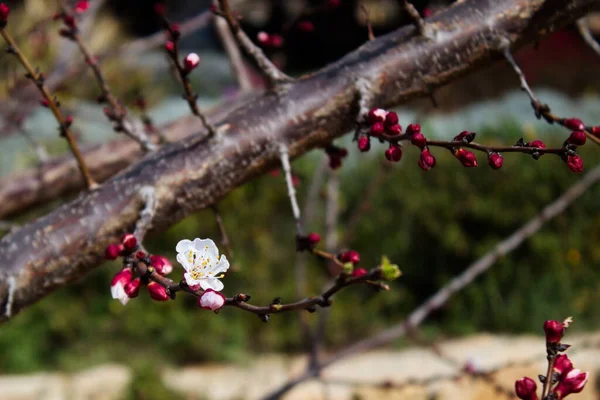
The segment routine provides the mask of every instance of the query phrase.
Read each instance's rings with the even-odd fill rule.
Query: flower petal
[[[213,289],[215,291],[220,291],[224,288],[224,284],[218,279],[214,278],[210,278],[208,279],[204,279],[200,281],[200,283],[201,287],[205,290],[209,289]]]
[[[192,269],[192,264],[190,264],[188,258],[185,254],[181,253],[178,253],[176,257],[177,261],[181,264],[186,271],[188,271]]]
[[[206,280],[198,279],[193,279],[190,273],[186,272],[185,274],[184,272],[184,278],[188,286],[202,285],[202,283]]]
[[[188,251],[192,246],[192,242],[190,240],[186,239],[179,241],[177,245],[176,246],[176,251],[179,253],[184,253]]]
[[[202,255],[206,253],[210,254],[213,257],[218,257],[219,251],[213,240],[209,239],[202,239],[196,238],[193,242],[193,248],[197,251]]]
[[[216,274],[224,273],[229,269],[230,265],[225,255],[222,255],[218,263],[213,270]]]

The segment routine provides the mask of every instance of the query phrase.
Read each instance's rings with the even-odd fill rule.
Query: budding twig
[[[510,44],[507,39],[503,38],[500,43],[500,48],[502,51],[505,58],[519,78],[522,90],[526,92],[531,101],[531,105],[538,119],[542,118],[550,124],[556,123],[564,127],[569,128],[565,123],[566,119],[557,116],[552,113],[550,107],[546,104],[544,104],[539,101],[530,87],[524,74],[514,59],[510,51]],[[600,138],[596,137],[587,127],[583,130],[587,137],[595,143],[600,145]]]
[[[34,69],[20,50],[12,37],[4,26],[0,26],[0,33],[5,41],[8,45],[7,51],[15,56],[27,71],[26,77],[34,83],[42,95],[48,107],[52,112],[59,125],[60,135],[64,137],[67,141],[71,150],[77,161],[78,167],[89,190],[98,186],[91,176],[80,151],[70,127],[71,123],[63,114],[56,101],[49,91],[44,82],[45,78],[37,69]]]
[[[105,114],[108,119],[115,123],[114,130],[122,133],[139,143],[142,148],[146,151],[154,151],[156,147],[142,130],[135,131],[132,123],[127,119],[127,112],[124,107],[113,94],[101,69],[99,62],[92,54],[83,40],[77,26],[74,24],[62,31],[64,36],[74,42],[79,50],[83,55],[86,63],[91,69],[101,91],[100,101],[108,103],[109,107],[105,110]],[[66,6],[62,4],[61,9],[64,16],[74,18]]]
[[[524,241],[534,235],[546,222],[559,215],[593,185],[600,180],[600,166],[596,166],[557,199],[542,209],[540,213],[508,237],[499,243],[489,252],[469,266],[461,273],[444,286],[435,294],[411,312],[407,318],[400,323],[373,336],[359,341],[334,354],[320,363],[317,370],[309,371],[289,381],[265,397],[265,399],[276,399],[300,383],[308,380],[333,363],[351,355],[381,346],[405,335],[409,329],[413,329],[418,326],[434,311],[445,304],[452,297],[473,282],[476,278],[490,269],[497,260],[519,247]]]
[[[248,56],[252,58],[268,82],[270,87],[273,88],[283,83],[292,81],[293,79],[282,72],[270,61],[259,47],[254,44],[241,28],[237,18],[233,16],[228,0],[218,0],[219,8],[215,13],[226,20],[232,33],[238,44]]]
[[[219,230],[221,239],[221,243],[224,247],[227,254],[226,254],[229,260],[233,260],[233,251],[229,237],[227,233],[225,225],[221,216],[219,212],[219,209],[217,205],[213,205],[211,208],[214,214],[216,223]]]

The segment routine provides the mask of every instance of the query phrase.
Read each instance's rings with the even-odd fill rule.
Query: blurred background
[[[408,147],[400,164],[384,164],[383,147],[376,146],[367,154],[359,153],[348,137],[335,142],[351,152],[341,169],[325,173],[339,180],[339,221],[335,232],[342,247],[359,251],[364,267],[375,266],[383,253],[400,266],[404,274],[385,294],[368,287],[357,287],[339,293],[326,321],[325,347],[333,351],[400,321],[403,317],[450,279],[531,218],[578,179],[559,159],[544,157],[539,161],[517,155],[507,155],[503,169],[465,169],[447,152],[436,151],[437,167],[426,173],[417,167],[418,152]],[[159,378],[165,369],[224,362],[243,365],[263,354],[299,355],[306,347],[298,313],[277,315],[266,325],[254,315],[227,308],[217,315],[199,310],[192,299],[181,296],[178,301],[157,304],[143,294],[125,307],[110,298],[109,282],[120,265],[106,263],[77,283],[61,289],[0,327],[0,374],[74,372],[112,362],[126,367],[133,377],[119,397],[143,399],[201,398],[179,392]],[[485,332],[501,335],[536,334],[542,354],[541,323],[573,315],[575,333],[594,332],[600,327],[600,246],[599,186],[594,188],[517,250],[501,259],[490,271],[429,318],[420,331],[425,341],[443,341]],[[366,22],[360,4],[366,5],[377,36],[410,22],[396,0],[344,0],[333,6],[322,0],[232,0],[251,39],[261,31],[282,36],[282,47],[266,46],[266,53],[292,76],[314,71],[360,46],[367,39]],[[256,303],[269,303],[276,295],[288,302],[296,298],[294,224],[283,179],[274,172],[233,191],[219,206],[234,249],[234,272],[225,279],[225,293],[248,292]],[[479,142],[509,144],[524,136],[525,140],[541,139],[550,146],[560,146],[569,132],[536,120],[512,70],[500,63],[436,91],[437,109],[425,98],[397,108],[402,126],[418,121],[427,136],[449,139],[464,129],[477,132]],[[539,98],[564,117],[576,116],[591,124],[600,123],[600,57],[583,42],[575,26],[571,26],[519,51],[516,56]],[[66,150],[48,110],[13,100],[24,88],[20,66],[9,56],[0,57],[2,86],[0,94],[0,176],[5,176],[38,163],[29,139],[34,138],[53,156]],[[148,113],[158,126],[189,114],[160,46],[135,55],[109,58],[103,63],[111,88],[135,112],[135,101],[142,94],[149,104]],[[57,33],[59,23],[48,20],[57,8],[51,0],[12,1],[16,7],[10,28],[28,54],[42,70],[57,70],[80,58]],[[161,30],[151,0],[108,0],[101,5],[86,36],[95,54],[111,50],[131,40],[147,37]],[[212,22],[184,38],[183,47],[201,55],[201,64],[191,77],[204,109],[236,95],[236,83]],[[57,87],[62,104],[76,116],[76,129],[83,144],[103,143],[115,137],[95,99],[99,91],[86,69]],[[220,237],[210,209],[185,219],[167,231],[153,233],[145,243],[149,251],[175,259],[175,243],[184,238]],[[315,171],[322,171],[324,152],[316,151],[293,163],[300,200],[303,205]],[[166,2],[171,21],[184,21],[207,10],[211,1],[175,0]],[[327,191],[323,185],[308,229],[325,233]],[[327,279],[325,265],[309,259],[309,293],[318,293]],[[44,214],[70,198],[66,197],[8,219],[17,225]],[[580,149],[587,169],[600,162],[600,154],[592,142]],[[432,15],[451,1],[414,1],[423,15]],[[397,349],[413,345],[409,339],[395,342]],[[261,86],[259,75],[251,72],[257,87]]]

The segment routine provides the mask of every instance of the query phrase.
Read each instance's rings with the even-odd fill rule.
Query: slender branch
[[[56,119],[59,125],[60,134],[66,139],[72,152],[76,159],[79,169],[88,189],[98,187],[91,176],[80,151],[70,127],[71,122],[67,120],[60,109],[57,103],[50,93],[44,82],[44,76],[30,65],[28,61],[16,44],[12,37],[8,32],[5,27],[0,27],[0,33],[8,45],[8,52],[15,56],[27,71],[26,77],[30,79],[35,84],[47,103],[48,107],[52,112]]]
[[[506,39],[502,39],[500,43],[500,47],[506,60],[510,65],[519,78],[521,85],[521,89],[526,92],[530,99],[532,107],[538,119],[543,118],[550,124],[558,123],[557,124],[567,128],[566,123],[566,118],[562,118],[557,116],[552,113],[550,108],[547,104],[543,104],[539,101],[530,87],[524,74],[512,56],[510,49],[510,42]],[[583,130],[589,139],[600,145],[600,138],[596,137],[591,131],[591,128],[587,127]]]
[[[499,243],[490,251],[469,266],[461,273],[445,285],[426,301],[411,312],[404,321],[373,336],[359,341],[332,355],[321,363],[317,371],[308,371],[283,385],[264,398],[274,400],[298,384],[314,376],[323,369],[338,361],[351,355],[384,345],[407,334],[409,330],[417,327],[434,311],[442,306],[456,294],[473,282],[476,278],[490,269],[498,260],[517,248],[527,239],[534,235],[547,222],[560,214],[592,186],[600,180],[600,166],[596,166],[558,198],[553,202],[546,206],[542,211],[511,235]]]
[[[217,205],[213,205],[211,208],[214,214],[216,223],[220,233],[221,240],[221,244],[224,246],[227,257],[231,262],[233,259],[233,250],[231,244],[225,225],[221,216]]]
[[[233,75],[236,79],[241,91],[250,91],[253,87],[250,75],[248,70],[246,67],[238,46],[226,21],[221,18],[215,18],[214,22],[217,33],[219,35],[222,44],[229,59]]]
[[[270,61],[259,47],[254,44],[241,28],[237,18],[233,16],[228,0],[218,0],[219,6],[219,10],[215,10],[216,14],[224,18],[229,26],[232,33],[239,46],[248,56],[252,58],[268,82],[270,87],[273,88],[283,83],[292,81],[293,79],[282,72]]]
[[[283,144],[279,144],[279,153],[285,180],[293,214],[296,224],[296,236],[301,236],[303,231],[302,227],[301,214],[296,196],[296,192],[294,187],[291,167],[289,159],[289,155],[287,145]]]
[[[588,46],[598,55],[600,55],[600,45],[591,32],[587,17],[585,17],[578,20],[576,24],[579,32],[581,36]]]
[[[399,0],[401,1],[405,11],[407,12],[416,28],[419,34],[424,37],[429,37],[426,24],[424,20],[418,11],[412,4],[409,0]]]

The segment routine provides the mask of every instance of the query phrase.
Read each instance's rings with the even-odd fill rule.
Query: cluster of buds
[[[279,48],[283,47],[284,43],[284,39],[281,35],[277,34],[270,34],[266,32],[262,31],[257,34],[257,40],[260,45],[267,48]]]
[[[64,27],[60,29],[59,34],[67,39],[74,40],[76,34],[78,30],[76,16],[85,12],[89,7],[89,1],[79,1],[72,7],[71,12],[64,11],[54,15],[54,20],[62,20]]]
[[[325,148],[325,152],[329,158],[329,164],[330,168],[334,170],[340,168],[342,164],[342,160],[348,155],[347,149],[332,145],[330,145]]]
[[[358,278],[364,276],[369,272],[363,268],[358,266],[361,260],[360,255],[357,251],[353,250],[347,250],[337,255],[337,258],[344,264],[343,271],[348,275],[354,278]]]
[[[157,301],[167,301],[170,297],[165,287],[153,281],[149,280],[147,275],[143,276],[135,276],[133,265],[136,262],[142,262],[148,265],[148,274],[157,273],[165,277],[173,271],[173,267],[168,259],[159,255],[150,255],[139,249],[136,237],[131,232],[124,235],[119,243],[110,244],[105,251],[105,258],[109,260],[115,260],[120,257],[124,257],[123,264],[123,269],[115,275],[111,283],[111,293],[113,298],[119,300],[124,306],[130,299],[139,296],[140,288],[144,283],[151,298]]]
[[[312,232],[307,235],[296,235],[296,248],[298,252],[307,251],[312,251],[315,247],[321,240],[321,236],[316,232]]]
[[[549,364],[549,376],[540,375],[540,379],[548,393],[542,393],[542,400],[561,400],[571,394],[578,393],[584,389],[589,377],[589,373],[574,368],[573,364],[566,354],[561,354],[569,348],[569,345],[560,343],[566,329],[572,321],[571,318],[568,318],[562,322],[554,320],[544,322],[544,328],[546,339],[547,357]],[[515,382],[515,391],[518,398],[525,400],[538,400],[537,389],[537,385],[535,381],[527,376]]]

